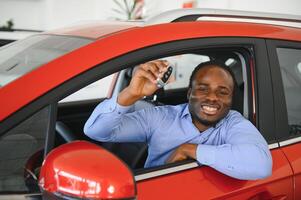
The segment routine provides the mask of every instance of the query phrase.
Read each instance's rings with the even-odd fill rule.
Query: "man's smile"
[[[220,106],[218,105],[202,104],[201,107],[201,111],[206,114],[209,115],[213,115],[217,114],[218,110],[219,112]]]

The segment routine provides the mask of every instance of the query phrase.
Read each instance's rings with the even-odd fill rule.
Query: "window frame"
[[[275,111],[276,131],[277,129],[276,136],[280,146],[284,146],[300,142],[301,140],[301,135],[293,136],[289,134],[289,130],[288,115],[286,104],[284,87],[280,68],[280,64],[278,59],[277,48],[301,49],[301,43],[299,42],[280,40],[267,40],[267,45],[269,57],[271,73],[272,75],[273,88],[275,107]]]

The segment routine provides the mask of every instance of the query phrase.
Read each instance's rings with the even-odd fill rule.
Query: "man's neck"
[[[205,131],[206,130],[212,126],[208,126],[201,123],[197,120],[196,119],[192,119],[192,122],[197,129],[201,132]]]

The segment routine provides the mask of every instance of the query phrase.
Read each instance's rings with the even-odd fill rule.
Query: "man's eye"
[[[226,96],[230,95],[230,92],[226,90],[221,90],[217,93],[222,96]]]
[[[201,92],[208,92],[208,88],[206,87],[200,87],[198,90]]]

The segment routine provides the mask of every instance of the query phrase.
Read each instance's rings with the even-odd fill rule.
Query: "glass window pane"
[[[281,72],[283,83],[287,109],[288,115],[288,120],[290,128],[290,134],[294,135],[297,134],[301,134],[301,50],[299,49],[278,48],[277,51]]]
[[[26,168],[30,162],[34,163],[39,162],[43,154],[43,150],[44,148],[48,122],[49,118],[49,111],[48,107],[46,107],[24,121],[0,137],[0,193],[11,192],[29,192],[37,189],[37,185],[32,185],[31,177],[26,177],[24,174]],[[41,157],[35,158],[34,154],[38,155],[39,152]]]

